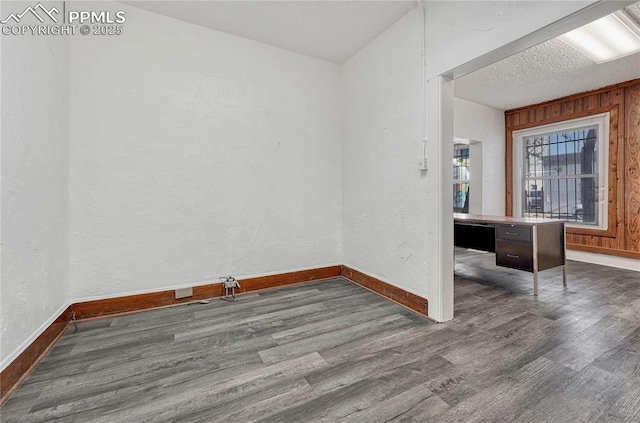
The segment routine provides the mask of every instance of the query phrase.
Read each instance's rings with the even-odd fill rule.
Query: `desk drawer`
[[[501,225],[496,226],[496,239],[531,242],[532,236],[532,228],[529,226],[521,226]]]
[[[516,242],[501,240],[497,240],[496,245],[496,265],[516,269],[532,272],[533,270],[533,257],[532,246],[530,243],[520,242]]]

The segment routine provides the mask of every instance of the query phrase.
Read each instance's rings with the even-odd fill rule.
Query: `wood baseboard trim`
[[[144,310],[186,303],[206,299],[220,297],[222,293],[222,285],[217,283],[193,287],[193,296],[179,299],[175,299],[175,290],[168,290],[151,293],[133,295],[97,300],[83,302],[72,304],[77,319],[84,319]],[[242,293],[268,288],[303,282],[308,282],[327,278],[341,276],[341,266],[332,266],[265,276],[243,279],[239,280],[241,287],[235,292]]]
[[[327,267],[286,273],[281,274],[257,277],[244,279],[239,281],[241,287],[237,292],[241,293],[270,288],[299,283],[316,281],[318,280],[341,276],[341,265],[336,265]],[[217,296],[220,296],[221,288],[220,286]]]
[[[423,316],[428,317],[428,300],[415,294],[411,293],[400,288],[382,281],[352,268],[342,265],[342,276],[351,281],[373,292],[412,310]]]
[[[179,299],[175,299],[175,294],[174,290],[169,290],[96,300],[81,302],[73,304],[73,310],[75,313],[76,319],[81,320],[131,312],[134,312],[180,304],[214,297],[220,293],[220,284],[209,284],[200,286],[193,287],[193,296]]]
[[[14,390],[18,387],[35,366],[46,354],[63,334],[72,317],[72,306],[70,306],[63,312],[15,359],[0,373],[0,405],[6,401]]]
[[[593,253],[610,255],[615,256],[634,259],[640,259],[640,252],[625,250],[612,249],[593,246],[589,246],[585,245],[567,243],[566,248],[573,250]]]

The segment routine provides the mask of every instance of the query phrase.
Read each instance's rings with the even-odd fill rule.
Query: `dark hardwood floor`
[[[194,304],[78,323],[77,334],[71,328],[0,410],[2,422],[321,422],[640,422],[640,273],[575,262],[568,262],[568,288],[563,288],[560,268],[540,273],[540,297],[532,297],[531,274],[494,266],[494,255],[457,249],[455,285],[456,317],[451,323],[435,324],[341,278],[242,295],[235,304],[213,299],[210,304]]]

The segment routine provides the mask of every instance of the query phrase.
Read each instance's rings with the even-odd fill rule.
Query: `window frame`
[[[539,136],[591,126],[597,126],[598,150],[598,190],[599,224],[597,225],[579,223],[567,221],[566,226],[573,229],[591,231],[611,231],[610,227],[609,188],[610,184],[609,177],[609,162],[610,128],[611,112],[605,112],[544,125],[535,126],[512,131],[512,210],[514,216],[524,216],[524,210],[523,204],[525,177],[524,167],[525,159],[524,138]]]

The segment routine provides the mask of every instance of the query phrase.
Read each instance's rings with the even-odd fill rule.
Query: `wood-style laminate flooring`
[[[568,263],[569,287],[563,289],[560,268],[540,273],[540,297],[532,297],[531,274],[494,266],[494,255],[457,249],[455,289],[456,318],[445,324],[435,324],[341,278],[241,295],[234,304],[213,299],[210,304],[193,304],[79,323],[76,334],[71,327],[0,410],[2,422],[286,422],[640,422],[640,278],[639,273],[577,262]]]

